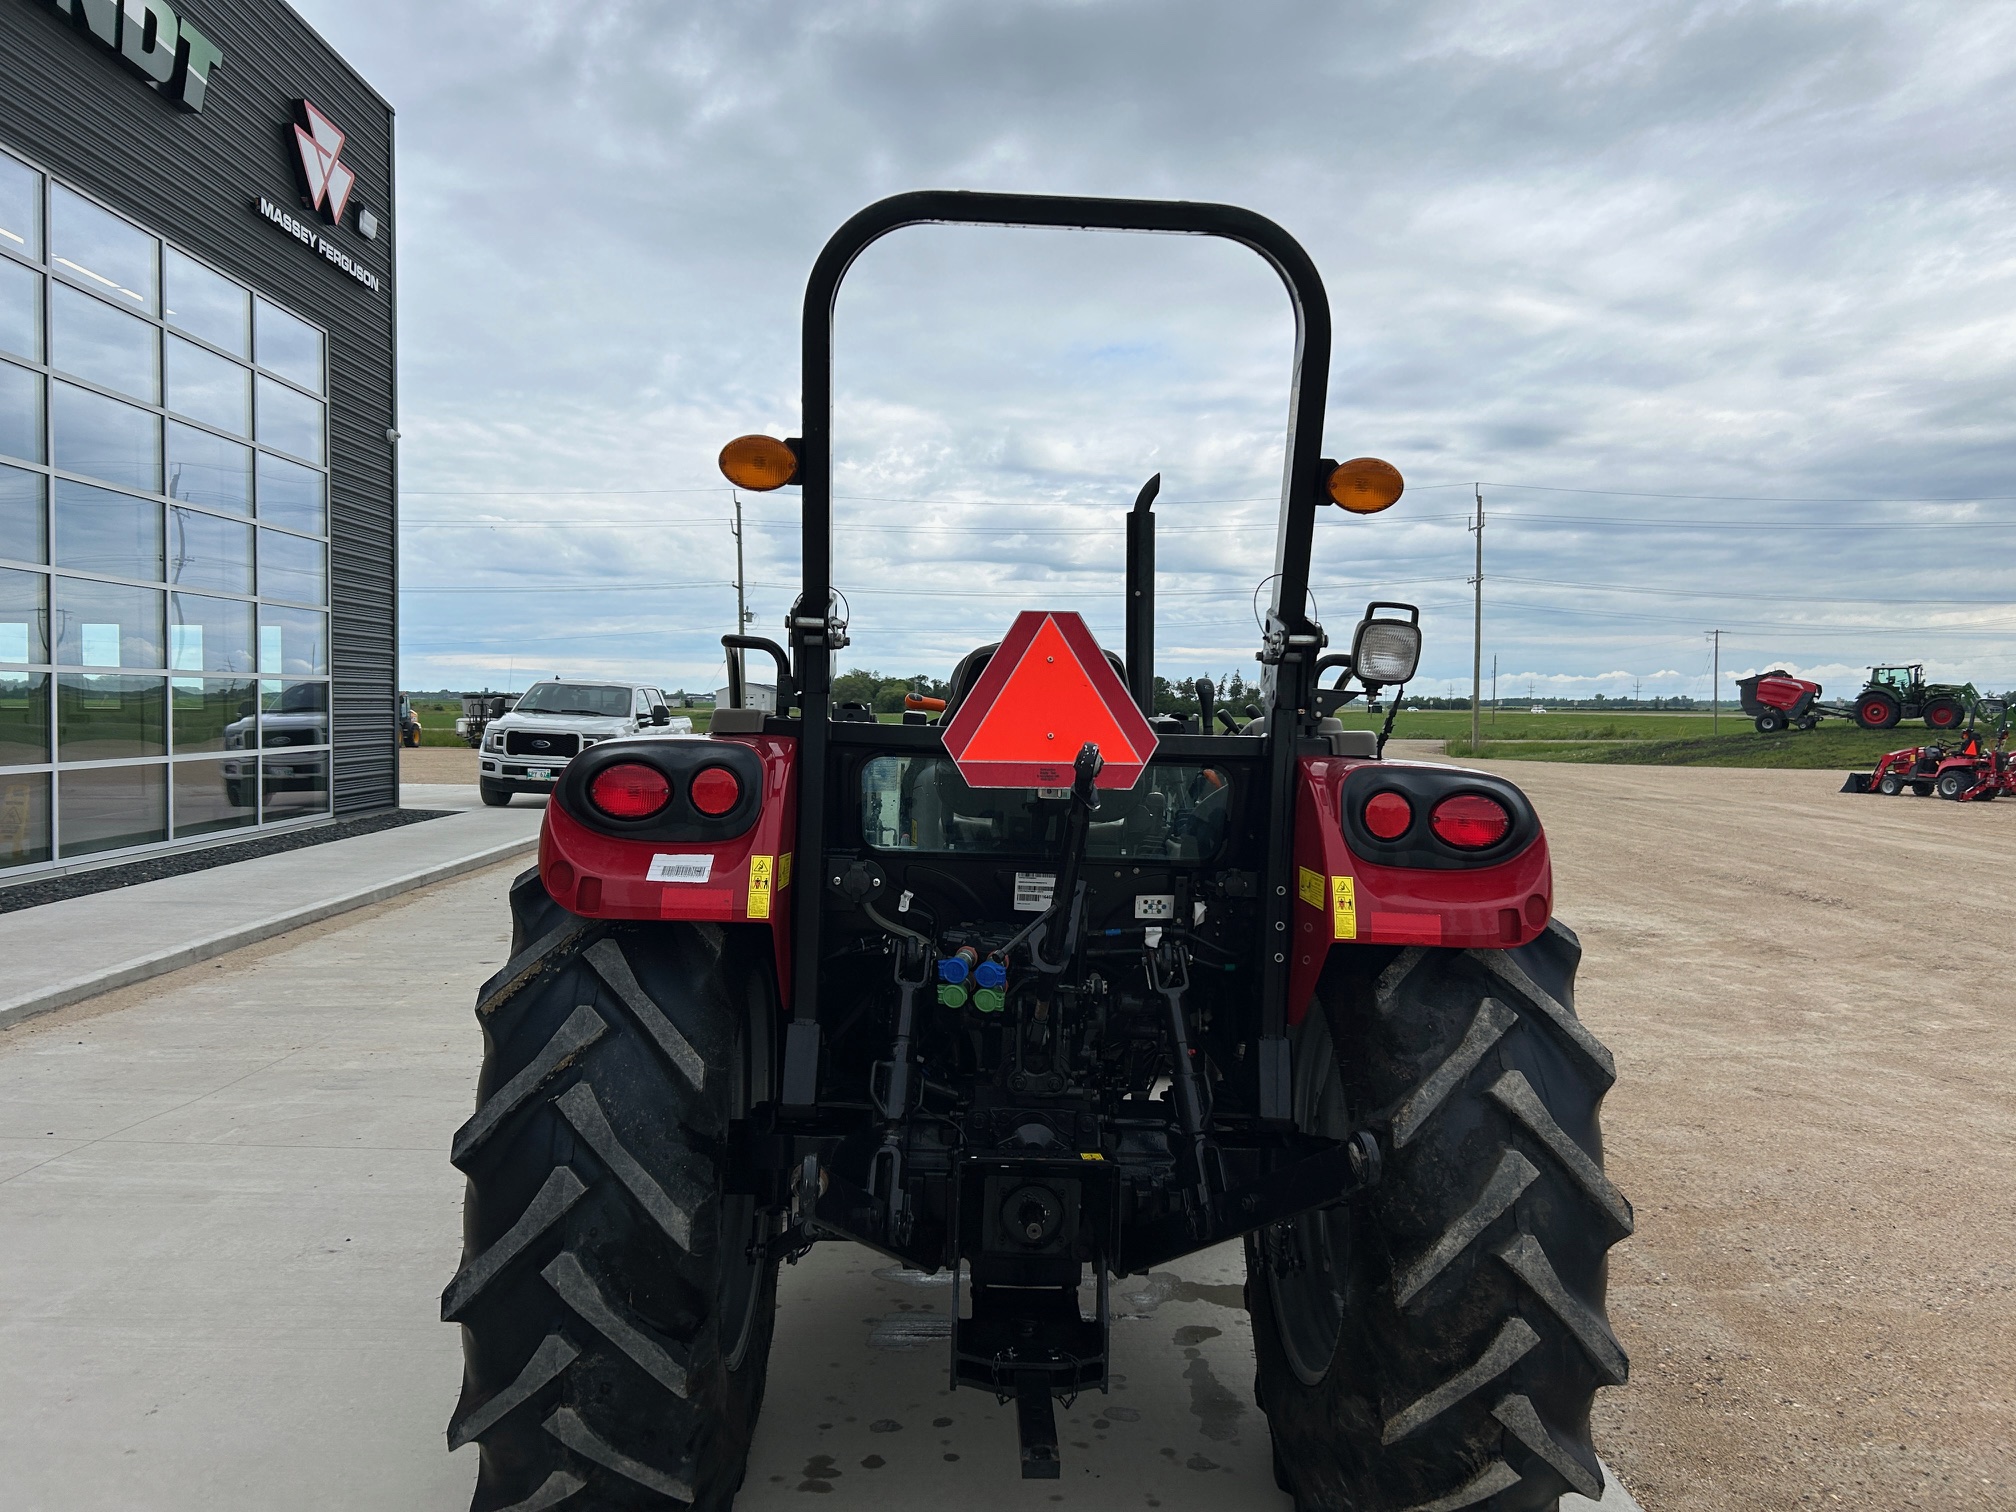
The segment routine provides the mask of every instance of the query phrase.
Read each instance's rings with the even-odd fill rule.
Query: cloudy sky
[[[1321,522],[1317,608],[1339,638],[1371,596],[1420,602],[1430,637],[1419,692],[1468,691],[1472,484],[1487,507],[1485,651],[1508,695],[1707,693],[1710,628],[1722,626],[1724,675],[1782,662],[1849,692],[1870,661],[1910,659],[2002,689],[2016,682],[2016,195],[2016,8],[1977,3],[1668,4],[871,0],[776,3],[295,1],[399,109],[405,686],[522,686],[535,674],[633,671],[697,689],[720,681],[719,635],[734,625],[732,500],[713,459],[733,434],[797,432],[799,299],[819,245],[857,207],[896,190],[948,187],[1232,200],[1276,218],[1307,245],[1328,282],[1338,330],[1326,451],[1394,461],[1410,489],[1387,516]],[[838,577],[853,610],[849,664],[940,674],[1024,607],[1076,607],[1117,647],[1123,511],[1145,476],[1162,472],[1162,673],[1252,668],[1254,590],[1269,569],[1293,331],[1281,287],[1250,253],[1177,239],[935,227],[889,238],[860,261],[841,295],[837,357]],[[757,632],[777,635],[797,571],[795,492],[745,497],[748,594]]]

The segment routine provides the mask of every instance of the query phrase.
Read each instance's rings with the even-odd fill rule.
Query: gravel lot
[[[1844,796],[1829,773],[1496,763],[1533,796],[1554,842],[1559,911],[1586,946],[1577,1007],[1617,1056],[1620,1078],[1605,1107],[1610,1172],[1637,1207],[1638,1232],[1611,1256],[1612,1316],[1633,1359],[1632,1385],[1599,1399],[1596,1443],[1633,1493],[1654,1512],[1747,1512],[1758,1507],[2009,1508],[2016,1505],[2016,1007],[2008,964],[2016,882],[2002,863],[2016,843],[2016,805]]]

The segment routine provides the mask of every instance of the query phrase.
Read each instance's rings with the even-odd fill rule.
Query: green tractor
[[[1869,680],[1855,701],[1854,718],[1865,730],[1895,727],[1902,719],[1922,717],[1927,726],[1936,730],[1957,729],[1981,700],[1974,685],[1929,684],[1924,681],[1922,664],[1873,666]]]

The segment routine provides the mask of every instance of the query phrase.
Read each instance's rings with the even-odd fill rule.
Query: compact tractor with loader
[[[950,1279],[949,1380],[1014,1410],[1025,1479],[1061,1475],[1055,1403],[1107,1389],[1129,1346],[1111,1329],[1111,1282],[1239,1241],[1276,1477],[1303,1512],[1553,1508],[1563,1493],[1601,1494],[1589,1404],[1628,1369],[1605,1315],[1606,1253],[1634,1220],[1603,1168],[1598,1106],[1614,1078],[1613,1058],[1573,1013],[1577,938],[1556,919],[1548,845],[1532,803],[1500,776],[1382,759],[1383,736],[1341,728],[1339,708],[1409,681],[1421,650],[1415,610],[1375,603],[1337,651],[1306,609],[1318,510],[1379,511],[1403,490],[1389,464],[1322,455],[1332,329],[1324,287],[1305,250],[1274,222],[1228,205],[928,192],[882,200],[840,227],[815,263],[804,304],[802,438],[743,437],[723,449],[722,470],[740,487],[802,489],[803,586],[781,644],[738,633],[723,643],[776,662],[776,709],[721,708],[706,738],[645,733],[596,745],[569,764],[546,811],[537,867],[513,884],[513,954],[477,998],[485,1052],[476,1107],[451,1150],[467,1181],[464,1258],[441,1303],[463,1334],[466,1374],[449,1444],[481,1444],[474,1509],[730,1507],[740,1484],[766,1380],[781,1263],[842,1240]],[[1283,280],[1298,323],[1287,452],[1258,717],[1204,707],[1197,723],[1153,718],[1154,480],[1128,515],[1124,659],[1066,611],[1025,613],[959,662],[944,702],[889,725],[831,698],[835,655],[849,635],[832,583],[831,319],[843,274],[882,235],[925,222],[1150,231],[1223,237],[1259,253]]]
[[[1982,700],[1979,710],[1998,719],[1992,744],[1984,744],[1971,719],[1968,728],[1952,743],[1910,747],[1886,753],[1869,773],[1850,773],[1841,791],[1896,796],[1908,790],[1919,796],[1932,796],[1961,801],[1987,801],[2016,792],[2016,761],[2007,749],[2011,718],[2007,705],[1999,700]]]

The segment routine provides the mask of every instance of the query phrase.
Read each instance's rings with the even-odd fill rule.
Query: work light
[[[1405,683],[1413,678],[1423,642],[1417,621],[1373,617],[1373,610],[1386,607],[1405,607],[1418,618],[1418,611],[1410,606],[1372,605],[1354,633],[1352,653],[1352,669],[1361,682],[1369,685],[1388,686]]]

